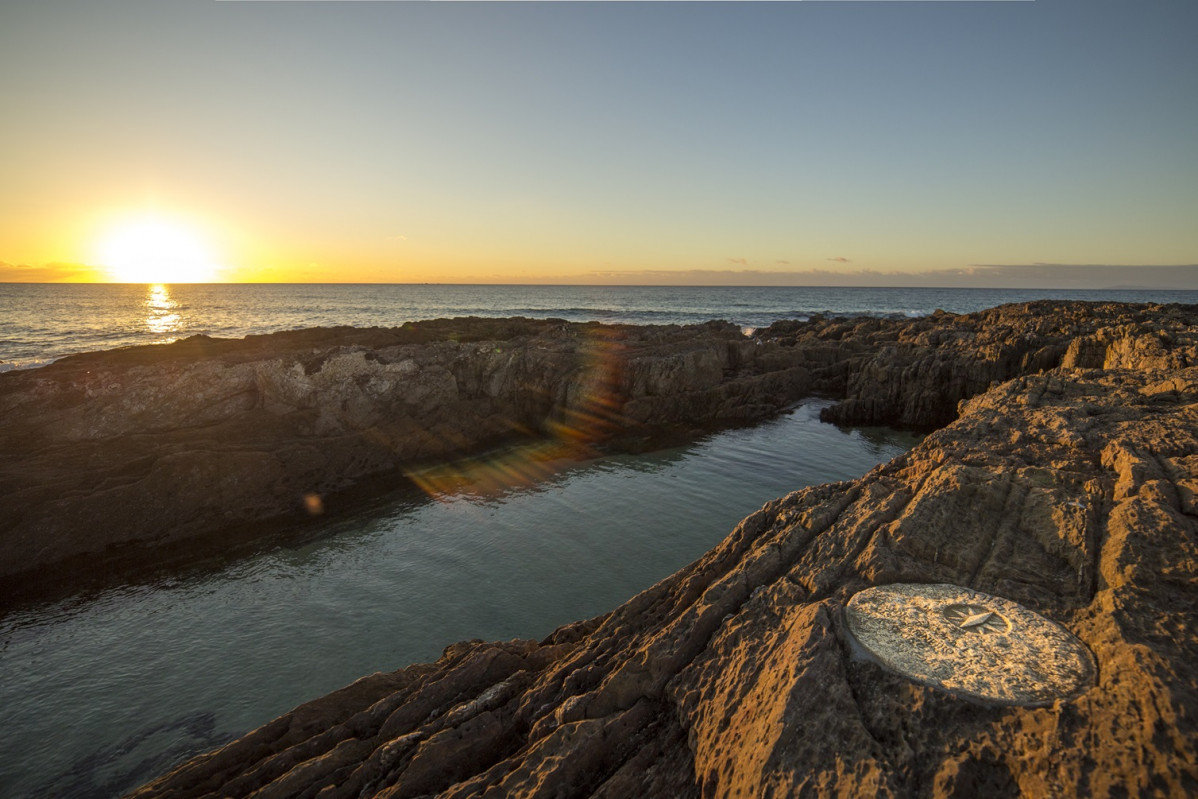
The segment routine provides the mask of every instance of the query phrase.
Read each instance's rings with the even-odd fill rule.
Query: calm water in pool
[[[916,440],[909,435],[881,429],[845,430],[818,422],[819,403],[809,403],[765,425],[720,433],[685,447],[647,454],[608,456],[575,465],[536,485],[484,493],[469,485],[436,501],[414,491],[394,496],[351,517],[327,522],[301,543],[278,544],[253,556],[153,584],[136,585],[10,614],[0,624],[0,796],[108,797],[121,794],[197,752],[219,745],[304,702],[368,674],[436,658],[446,645],[462,639],[540,638],[561,624],[605,612],[703,554],[764,502],[806,485],[852,478],[908,449]]]

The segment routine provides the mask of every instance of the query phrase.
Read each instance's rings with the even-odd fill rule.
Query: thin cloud
[[[97,279],[98,273],[96,268],[82,264],[55,262],[38,266],[0,262],[0,282],[24,283],[89,281]]]
[[[973,278],[989,281],[1000,281],[1003,288],[1012,283],[1031,287],[1143,289],[1170,289],[1187,290],[1198,289],[1198,264],[1163,265],[1070,264],[1035,262],[1031,264],[974,264],[965,271]]]
[[[748,266],[748,259],[743,257],[739,258],[728,258],[727,261],[733,264],[738,264],[744,266]]]
[[[823,269],[769,271],[745,269],[636,270],[595,272],[562,278],[559,282],[566,284],[683,285],[715,286],[721,285],[968,288],[1065,290],[1093,289],[1198,290],[1198,264],[1170,266],[1148,265],[1090,265],[1034,263],[1021,265],[978,265],[912,272],[902,271]]]
[[[825,260],[839,263],[851,263],[851,260],[847,258],[838,256],[839,257],[830,257]]]

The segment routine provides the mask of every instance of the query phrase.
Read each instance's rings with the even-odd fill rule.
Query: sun
[[[99,245],[100,262],[114,281],[130,283],[201,283],[215,281],[218,269],[200,238],[184,225],[162,217],[142,217],[115,225]]]

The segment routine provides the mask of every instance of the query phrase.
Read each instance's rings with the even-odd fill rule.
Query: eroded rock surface
[[[850,402],[875,382],[883,388],[869,418],[903,419],[944,405],[929,394],[938,383],[978,393],[959,407],[959,417],[908,453],[854,481],[808,488],[771,502],[750,516],[704,557],[604,616],[563,627],[544,640],[454,644],[438,662],[370,676],[294,711],[215,752],[197,758],[134,794],[139,797],[242,796],[604,796],[1193,796],[1198,790],[1198,325],[1194,309],[1034,305],[930,322],[813,322],[783,330],[791,342],[761,345],[764,359],[841,368]],[[921,685],[855,655],[845,635],[844,606],[867,586],[899,582],[950,583],[1013,600],[1068,628],[1096,657],[1094,683],[1075,697],[1039,707],[988,704]],[[959,341],[973,328],[985,341],[1001,338],[980,328],[982,318],[1011,321],[1007,339],[1026,341],[998,359],[1028,372],[990,387],[985,359]],[[894,348],[897,370],[858,339]],[[1092,318],[1072,339],[1066,328],[1081,317]]]
[[[254,534],[253,523],[317,506],[333,494],[375,479],[401,483],[405,471],[518,439],[552,440],[566,447],[582,447],[619,436],[633,438],[764,419],[827,381],[808,369],[758,363],[759,346],[725,322],[685,327],[618,327],[547,320],[478,318],[413,323],[397,329],[314,329],[228,341],[196,336],[176,343],[75,356],[36,370],[0,374],[0,489],[7,506],[0,518],[0,597],[24,583],[70,581],[81,573],[158,561],[203,537],[220,548]]]
[[[44,368],[0,374],[0,490],[7,500],[0,531],[0,612],[21,590],[55,588],[68,591],[99,573],[120,576],[145,564],[187,561],[200,545],[219,552],[262,534],[260,522],[321,507],[328,496],[364,485],[395,484],[410,470],[525,437],[577,447],[615,439],[628,442],[759,420],[814,393],[843,400],[823,413],[827,421],[935,428],[955,419],[959,402],[1009,378],[1055,368],[1153,368],[1166,372],[1185,365],[1194,318],[1193,308],[1045,301],[959,316],[941,313],[922,319],[823,319],[778,323],[748,339],[730,323],[657,327],[613,326],[515,318],[438,320],[389,329],[317,328],[229,341],[196,336],[170,345],[131,348],[69,357]]]

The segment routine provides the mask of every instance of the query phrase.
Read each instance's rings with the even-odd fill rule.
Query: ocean
[[[1001,304],[1045,298],[1198,303],[1198,291],[938,289],[934,288],[543,286],[348,284],[194,284],[149,286],[132,284],[0,284],[0,371],[38,366],[69,354],[141,344],[162,343],[197,334],[231,338],[305,327],[343,325],[392,327],[411,321],[458,316],[562,318],[571,321],[647,324],[690,324],[721,318],[747,329],[765,326],[776,320],[828,315],[923,316],[938,309],[963,314]]]
[[[463,639],[541,638],[559,625],[605,612],[702,555],[759,505],[803,486],[854,478],[918,443],[912,434],[881,428],[841,428],[819,422],[820,401],[809,401],[762,425],[716,433],[684,446],[650,453],[611,455],[572,464],[541,484],[496,490],[466,480],[455,494],[431,498],[403,485],[336,518],[320,517],[265,541],[252,553],[65,599],[28,604],[0,618],[0,796],[92,799],[119,796],[189,757],[220,745],[303,703],[366,675],[436,658],[446,645]],[[661,324],[726,319],[747,328],[817,313],[917,316],[939,309],[961,312],[1047,296],[1042,292],[913,289],[643,288],[467,286],[81,286],[0,284],[0,368],[30,368],[71,353],[162,341],[195,334],[235,336],[313,325],[398,325],[411,320],[450,316],[524,316]],[[1056,292],[1057,297],[1198,303],[1198,292],[1093,292]]]

